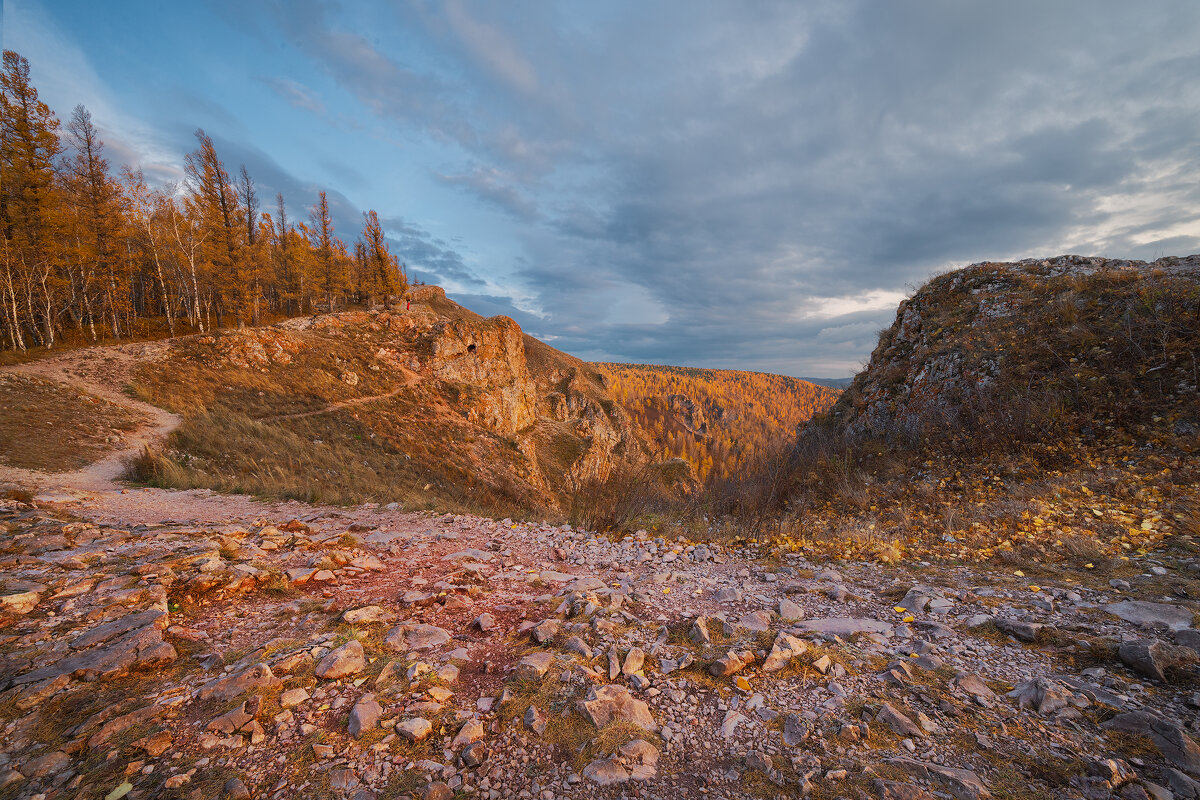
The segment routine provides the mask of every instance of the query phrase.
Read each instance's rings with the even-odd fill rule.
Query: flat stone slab
[[[893,629],[889,623],[874,619],[841,617],[832,617],[801,621],[792,626],[797,630],[847,637],[859,634],[873,634],[892,635]]]
[[[441,560],[445,561],[464,560],[469,560],[481,562],[491,562],[495,556],[494,553],[473,548],[469,548],[464,550],[456,552],[443,556]]]
[[[406,543],[411,539],[413,534],[402,532],[375,531],[364,538],[365,543],[373,545],[386,547],[398,541]]]
[[[1193,619],[1193,611],[1180,605],[1134,600],[1128,600],[1105,605],[1104,610],[1128,622],[1144,626],[1164,625],[1175,631],[1192,627]]]

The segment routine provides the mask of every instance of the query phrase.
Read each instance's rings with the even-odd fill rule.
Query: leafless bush
[[[569,519],[573,525],[584,529],[602,531],[624,531],[635,519],[666,510],[673,502],[663,479],[662,469],[653,465],[634,466],[619,463],[606,480],[576,481],[570,496]]]

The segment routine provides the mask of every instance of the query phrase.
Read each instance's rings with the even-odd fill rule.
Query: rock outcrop
[[[523,337],[520,327],[508,317],[499,316],[480,321],[464,319],[440,321],[434,324],[428,333],[431,355],[428,367],[433,376],[441,380],[454,381],[479,388],[482,392],[466,409],[468,418],[489,429],[506,434],[513,434],[534,424],[537,410],[538,392],[527,367]]]
[[[900,304],[894,324],[882,334],[867,368],[858,375],[830,413],[853,436],[899,435],[914,438],[972,428],[976,437],[997,426],[997,436],[1018,435],[1056,421],[1045,413],[1060,405],[1070,408],[1087,407],[1091,424],[1126,418],[1129,411],[1148,418],[1161,400],[1147,396],[1146,388],[1162,394],[1161,401],[1196,388],[1194,369],[1185,344],[1196,332],[1188,299],[1200,285],[1200,255],[1146,262],[1072,256],[1007,263],[980,263],[937,277]],[[1152,369],[1155,380],[1135,393],[1136,383]],[[1162,338],[1157,349],[1150,344],[1156,330]]]

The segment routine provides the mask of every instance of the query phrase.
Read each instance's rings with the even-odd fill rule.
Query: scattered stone
[[[804,620],[797,623],[796,627],[803,630],[826,635],[847,638],[862,634],[880,634],[886,636],[892,635],[892,626],[880,620],[842,617],[835,617]]]
[[[887,725],[897,734],[901,736],[917,738],[923,738],[927,735],[925,731],[908,717],[896,709],[889,703],[884,703],[875,717],[876,722]]]
[[[1147,627],[1163,626],[1173,631],[1177,631],[1192,627],[1193,613],[1190,609],[1177,605],[1136,600],[1127,600],[1109,604],[1102,607],[1108,612],[1128,622]]]
[[[244,783],[240,778],[235,777],[228,780],[224,786],[223,791],[223,796],[225,800],[251,800],[252,794]]]
[[[343,615],[343,620],[351,625],[383,623],[392,615],[379,605],[372,605],[346,611]]]
[[[543,644],[553,639],[558,632],[561,625],[560,621],[556,619],[546,619],[534,626],[531,632],[532,638],[539,644]]]
[[[477,720],[473,719],[465,722],[451,743],[451,750],[458,750],[482,739],[485,735],[485,731],[482,723]]]
[[[553,654],[546,651],[538,651],[525,656],[518,661],[515,671],[515,677],[519,679],[534,680],[541,679],[549,669],[553,662]]]
[[[374,729],[383,715],[383,708],[376,700],[374,694],[369,693],[362,696],[354,706],[350,715],[348,729],[351,736],[356,739],[360,738],[366,733]]]
[[[298,706],[308,700],[310,696],[309,692],[303,688],[293,688],[282,692],[279,697],[280,706],[285,709],[289,709]]]
[[[779,601],[778,610],[779,617],[786,622],[793,622],[804,618],[804,611],[799,605],[787,598],[784,598]]]
[[[356,639],[351,639],[343,645],[325,655],[318,664],[314,673],[316,677],[328,680],[335,680],[358,674],[366,667],[364,651],[361,642]]]
[[[720,678],[729,677],[744,669],[747,664],[753,662],[753,653],[737,653],[731,650],[713,662],[709,667],[710,674]]]
[[[960,800],[986,800],[993,796],[981,778],[974,772],[964,769],[956,769],[932,763],[903,758],[893,758],[886,761],[888,765],[899,768],[918,778],[939,784],[947,791]]]
[[[762,668],[765,672],[776,672],[786,667],[792,659],[807,651],[807,642],[785,633],[780,633],[776,637],[771,650],[764,662]]]
[[[281,680],[275,677],[270,667],[263,662],[255,666],[236,674],[210,682],[201,687],[197,692],[197,699],[202,701],[213,700],[227,700],[235,698],[252,691],[273,688],[281,684]]]
[[[432,730],[432,722],[423,718],[418,717],[402,720],[396,724],[395,729],[398,734],[410,741],[421,741],[427,737]]]
[[[628,677],[634,675],[642,670],[645,659],[645,653],[640,647],[633,647],[627,653],[621,668],[621,673]]]
[[[629,773],[616,758],[596,759],[585,766],[582,772],[584,778],[601,786],[607,786],[626,783],[631,779]]]
[[[546,728],[547,724],[545,717],[540,710],[535,705],[530,705],[525,714],[523,720],[525,727],[539,735],[543,734]]]
[[[1157,640],[1139,640],[1121,643],[1118,649],[1119,658],[1127,667],[1141,675],[1163,682],[1167,681],[1166,670],[1174,667],[1185,660],[1183,654],[1189,651],[1167,645]],[[1194,660],[1193,656],[1188,660]]]
[[[385,636],[384,643],[385,647],[394,652],[422,651],[439,647],[451,641],[452,637],[449,632],[437,626],[426,624],[403,624],[394,628]]]
[[[992,620],[999,630],[1021,641],[1029,643],[1035,642],[1045,626],[1039,623],[1033,623],[1028,621],[997,617]]]
[[[630,723],[650,732],[657,732],[659,728],[646,703],[633,697],[627,689],[620,685],[610,684],[600,687],[590,689],[586,699],[580,702],[580,711],[596,728],[602,728],[611,722],[618,721]]]

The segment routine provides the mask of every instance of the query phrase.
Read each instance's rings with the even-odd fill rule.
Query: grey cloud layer
[[[444,9],[417,1],[395,11],[397,26],[419,30],[434,57],[418,62],[381,49],[314,2],[308,13],[287,13],[288,34],[375,113],[461,147],[463,164],[438,174],[441,181],[501,213],[524,252],[522,265],[497,264],[543,312],[525,323],[579,356],[772,369],[795,374],[848,374],[865,356],[893,310],[886,308],[816,318],[809,312],[820,299],[905,289],[939,268],[986,259],[1077,252],[1139,257],[1198,250],[1200,224],[1200,7],[1191,2],[966,4],[948,1],[919,3],[593,4],[572,8],[455,2]],[[451,247],[396,227],[393,235],[430,277],[480,283]],[[491,309],[515,308],[510,299],[474,295]],[[643,307],[652,323],[628,319]]]

